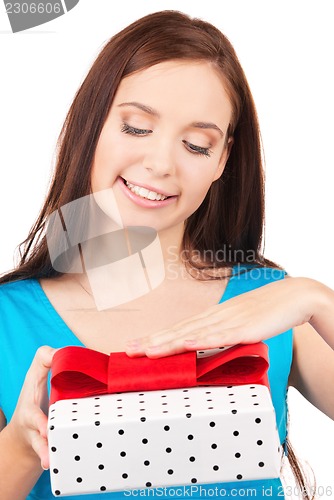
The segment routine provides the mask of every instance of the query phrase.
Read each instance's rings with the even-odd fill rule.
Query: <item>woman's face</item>
[[[115,200],[124,225],[150,226],[159,231],[181,224],[199,207],[212,183],[221,176],[228,156],[226,135],[232,112],[231,105],[221,79],[213,68],[206,62],[194,63],[190,62],[168,61],[133,74],[123,79],[118,89],[97,145],[92,169],[91,184],[93,192],[112,188]]]

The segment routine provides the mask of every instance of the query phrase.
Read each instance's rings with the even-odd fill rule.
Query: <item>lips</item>
[[[118,181],[119,186],[124,194],[134,202],[138,205],[147,208],[154,208],[163,207],[172,203],[175,202],[179,195],[173,195],[159,188],[155,188],[151,186],[140,184],[134,183],[123,178],[119,176]]]

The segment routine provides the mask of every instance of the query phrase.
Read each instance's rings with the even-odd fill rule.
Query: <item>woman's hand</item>
[[[11,433],[16,442],[20,442],[22,449],[27,455],[38,456],[43,469],[49,469],[49,463],[47,433],[47,411],[48,405],[47,382],[48,373],[50,369],[53,356],[56,350],[44,345],[38,349],[26,376],[16,408],[12,418],[7,427]]]
[[[126,351],[129,356],[141,356],[146,355],[151,358],[156,358],[191,350],[198,350],[238,344],[255,343],[282,333],[289,329],[311,321],[318,306],[322,301],[322,295],[327,287],[316,281],[305,278],[288,278],[261,287],[233,298],[221,304],[216,305],[197,315],[189,318],[168,329],[161,331],[149,336],[133,340],[128,343]]]

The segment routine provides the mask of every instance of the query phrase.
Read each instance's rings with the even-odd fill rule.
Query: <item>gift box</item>
[[[236,346],[226,350],[184,354],[156,360],[146,358],[130,359],[122,353],[113,353],[109,358],[98,352],[95,360],[88,361],[91,354],[87,348],[66,348],[57,352],[58,357],[65,355],[65,367],[53,369],[53,390],[49,412],[49,442],[51,483],[53,495],[59,496],[157,487],[264,479],[280,477],[281,449],[266,373],[267,361],[263,353],[266,346],[262,343],[249,346]],[[127,387],[129,383],[131,392],[116,392],[115,387]],[[85,359],[81,359],[73,349],[81,351]],[[94,373],[101,365],[104,375]],[[243,383],[250,378],[255,379],[256,383]],[[151,366],[151,374],[147,375],[147,366]],[[73,393],[79,393],[80,397],[73,398]],[[233,379],[240,385],[230,384]],[[216,385],[224,381],[229,385]],[[171,362],[172,368],[165,367]],[[174,388],[183,383],[183,387]]]

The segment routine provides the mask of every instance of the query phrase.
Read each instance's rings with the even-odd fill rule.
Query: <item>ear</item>
[[[230,136],[226,144],[223,151],[216,171],[213,180],[214,181],[221,177],[222,174],[224,170],[225,166],[230,154],[233,144],[234,140],[232,136]]]

